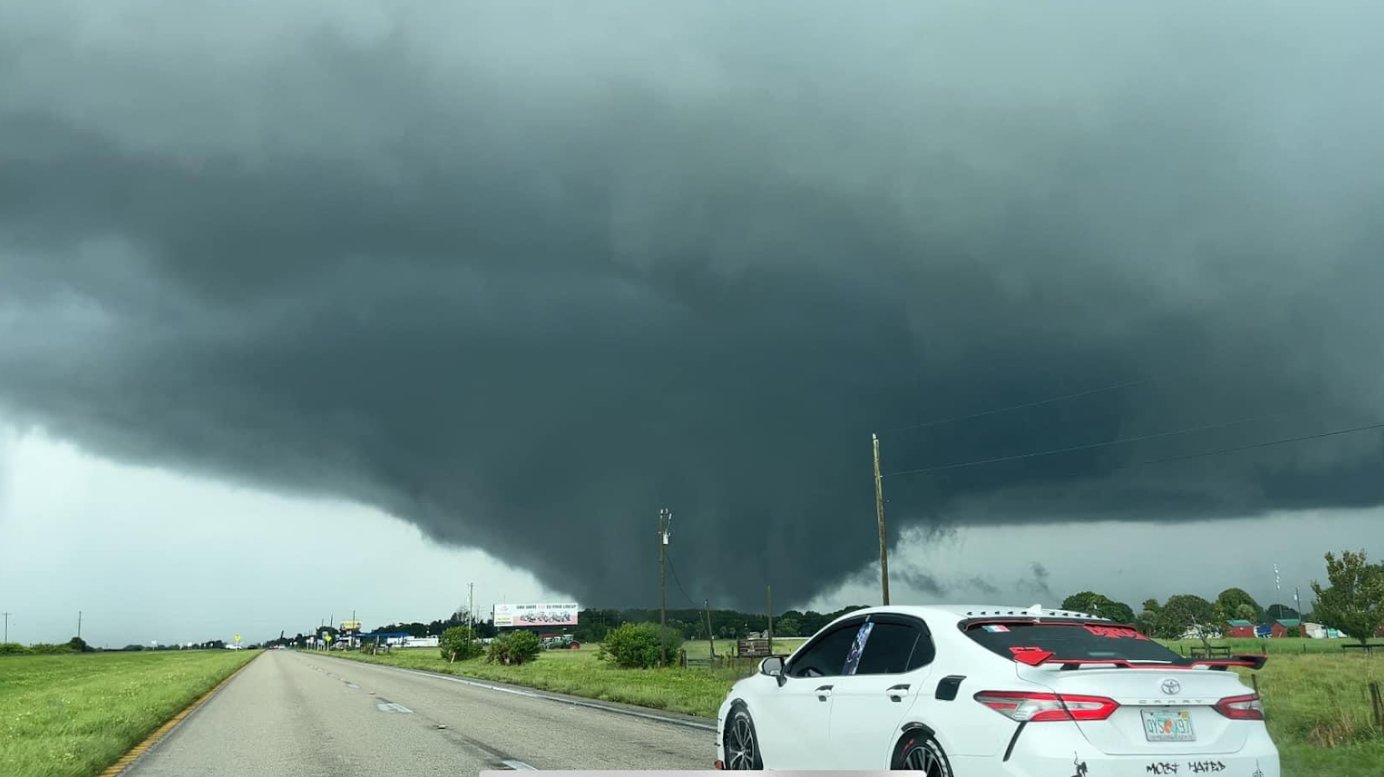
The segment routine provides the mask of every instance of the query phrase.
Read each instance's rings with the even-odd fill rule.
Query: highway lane
[[[473,775],[488,769],[709,769],[714,758],[714,731],[459,682],[446,678],[295,651],[267,651],[125,773],[137,777],[268,774],[290,777],[335,777],[352,773]]]

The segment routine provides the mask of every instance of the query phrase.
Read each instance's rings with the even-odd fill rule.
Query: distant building
[[[1297,619],[1281,619],[1273,622],[1270,626],[1270,636],[1273,638],[1283,638],[1291,635],[1295,636],[1303,623]]]
[[[1239,619],[1229,620],[1226,635],[1227,637],[1236,638],[1244,638],[1251,639],[1256,637],[1255,628],[1254,624],[1247,620]]]
[[[1303,633],[1306,637],[1314,639],[1341,639],[1344,635],[1338,629],[1331,628],[1319,623],[1307,622],[1303,621],[1302,625]]]

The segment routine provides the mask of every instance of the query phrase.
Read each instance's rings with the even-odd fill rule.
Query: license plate
[[[1196,741],[1189,710],[1141,710],[1146,739],[1151,742],[1185,742]]]

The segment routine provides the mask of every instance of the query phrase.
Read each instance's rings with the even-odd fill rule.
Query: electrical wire
[[[1140,462],[1139,465],[1145,465],[1206,457],[1228,453],[1269,447],[1342,435],[1377,429],[1384,429],[1384,422],[1335,430],[1320,433],[1253,444],[1233,447],[1179,456],[1156,459]]]
[[[882,477],[919,474],[1028,459],[1096,449],[1117,445],[1175,436],[1230,427],[1257,420],[1285,415],[1285,413],[1268,413],[1240,418],[1232,421],[1201,425],[1143,435],[1119,438],[1098,442],[1019,454],[968,461],[886,473]]]
[[[918,424],[891,428],[880,431],[879,434],[884,434],[926,428],[1024,409],[1041,406],[1058,402],[1151,383],[1154,379],[1144,379],[1111,385],[1005,407],[996,408],[965,415],[945,418]]]
[[[671,558],[671,554],[665,553],[665,560],[673,576],[673,578],[678,589],[694,608],[701,609],[701,606],[696,603],[687,593],[680,582]]]

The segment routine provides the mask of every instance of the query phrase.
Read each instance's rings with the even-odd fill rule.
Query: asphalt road
[[[267,651],[125,773],[134,777],[269,774],[285,777],[339,777],[343,774],[473,775],[491,769],[710,769],[714,756],[714,731],[693,727],[706,722],[654,713],[649,717],[568,703],[560,696],[457,681],[453,679],[294,651]]]

